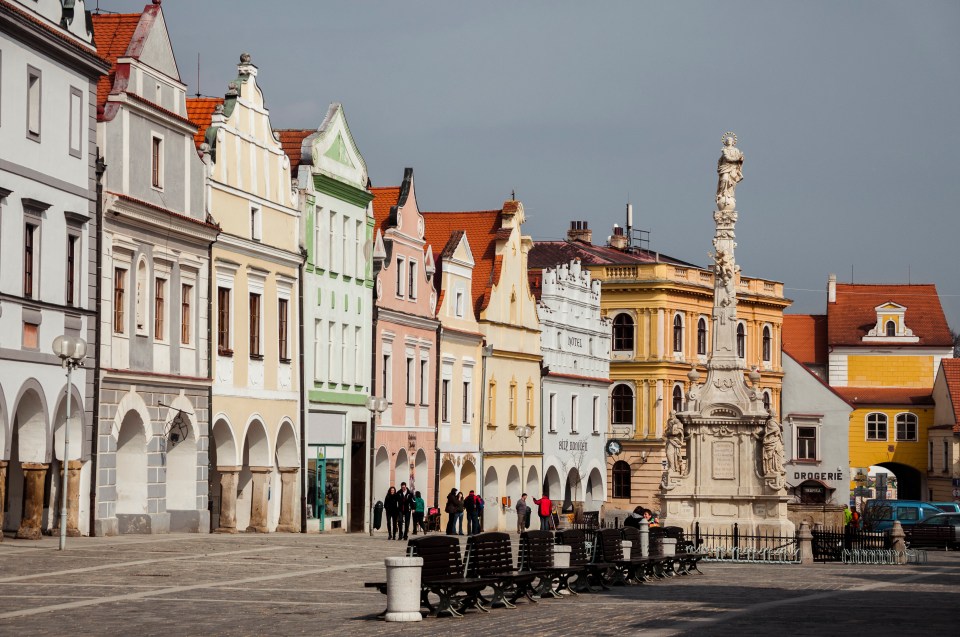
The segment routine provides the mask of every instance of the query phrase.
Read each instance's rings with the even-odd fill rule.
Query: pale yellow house
[[[446,228],[465,230],[475,260],[471,298],[487,353],[479,367],[479,377],[484,389],[479,416],[481,463],[481,492],[485,502],[484,530],[507,529],[507,511],[525,491],[539,498],[542,478],[540,416],[541,371],[540,330],[535,298],[527,281],[527,259],[534,242],[530,237],[521,235],[524,213],[521,202],[511,200],[505,202],[501,210],[452,213],[424,213],[426,226],[447,224]],[[518,425],[530,427],[530,434],[523,444],[517,434]]]
[[[299,208],[292,188],[290,162],[272,128],[262,93],[257,84],[257,69],[245,53],[224,99],[190,99],[190,115],[205,132],[200,146],[208,166],[207,197],[210,214],[222,231],[212,251],[214,293],[211,325],[215,331],[211,414],[210,482],[213,499],[212,525],[219,532],[254,531],[300,531],[299,439],[300,435],[298,354],[300,346],[298,324],[299,270],[301,266]]]

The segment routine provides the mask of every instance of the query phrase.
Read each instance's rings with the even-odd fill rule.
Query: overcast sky
[[[322,2],[311,0],[166,0],[163,5],[183,80],[196,93],[198,52],[201,56],[200,88],[204,95],[222,96],[242,51],[252,55],[275,127],[318,127],[331,101],[341,101],[374,185],[398,185],[406,165],[415,168],[418,200],[423,210],[496,209],[514,188],[527,213],[526,231],[536,239],[562,239],[571,219],[589,220],[596,241],[605,241],[613,223],[623,224],[627,197],[634,203],[636,226],[652,231],[651,249],[705,266],[711,245],[717,160],[724,131],[735,131],[746,158],[743,181],[738,187],[738,260],[745,274],[784,281],[795,312],[824,312],[827,275],[862,283],[936,282],[952,328],[960,329],[960,286],[957,247],[960,224],[960,3],[954,1],[656,2]],[[138,12],[146,0],[99,0],[102,9]]]

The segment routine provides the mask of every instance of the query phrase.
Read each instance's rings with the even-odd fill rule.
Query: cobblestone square
[[[450,630],[477,635],[499,635],[517,628],[527,635],[567,634],[610,635],[639,632],[648,635],[708,634],[713,635],[775,634],[807,635],[866,634],[954,634],[959,614],[951,600],[960,586],[960,557],[954,552],[930,551],[928,564],[896,566],[704,564],[704,574],[621,588],[606,593],[520,604],[518,609],[469,614],[462,619],[428,619],[419,624],[388,624],[375,618],[385,606],[385,596],[363,588],[363,581],[383,579],[383,557],[400,554],[406,544],[364,535],[172,535],[157,537],[70,538],[67,551],[57,552],[55,537],[33,542],[5,539],[0,546],[0,635],[101,634],[179,635],[420,634]]]

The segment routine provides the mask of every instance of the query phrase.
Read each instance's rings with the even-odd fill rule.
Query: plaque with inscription
[[[734,461],[735,449],[735,444],[731,441],[714,441],[712,444],[712,475],[713,479],[735,479],[735,465]]]

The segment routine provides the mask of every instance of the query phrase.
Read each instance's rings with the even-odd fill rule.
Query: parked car
[[[960,513],[960,505],[956,502],[931,502],[933,505],[942,511],[948,513]]]
[[[960,545],[960,513],[942,513],[940,514],[934,515],[919,522],[918,525],[948,525],[953,526],[954,532],[954,541]]]
[[[866,502],[864,507],[863,520],[864,529],[872,531],[884,531],[893,527],[893,521],[899,521],[904,526],[916,524],[928,518],[942,513],[942,511],[929,502],[906,500],[878,500],[874,499]]]

